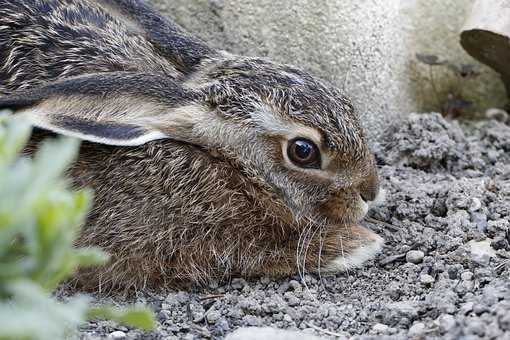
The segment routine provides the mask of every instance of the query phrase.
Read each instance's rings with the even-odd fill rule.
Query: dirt
[[[146,334],[102,321],[90,323],[81,330],[80,337],[86,339],[105,337],[116,338],[173,339],[222,338],[242,327],[268,327],[298,331],[303,339],[317,336],[325,338],[386,339],[428,338],[453,339],[510,339],[510,128],[504,114],[492,115],[485,121],[462,123],[445,119],[438,114],[411,114],[403,121],[396,122],[374,148],[380,168],[383,185],[387,191],[386,202],[370,211],[366,224],[385,238],[384,251],[374,260],[367,263],[364,268],[333,276],[306,275],[302,281],[299,276],[275,280],[266,278],[250,281],[235,279],[225,285],[211,284],[206,290],[186,291],[142,292],[135,299],[154,307],[159,325],[156,331]],[[269,330],[245,330],[234,339],[248,339],[248,333],[259,339],[285,339],[284,334],[268,335]],[[287,338],[297,338],[297,333],[287,334]]]

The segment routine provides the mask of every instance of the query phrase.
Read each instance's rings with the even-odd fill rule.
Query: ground
[[[193,292],[175,291],[140,293],[136,299],[153,307],[157,313],[158,327],[153,333],[145,334],[102,321],[91,323],[81,329],[80,338],[91,339],[106,336],[124,338],[170,339],[223,338],[240,327],[265,326],[302,331],[307,336],[373,339],[439,338],[444,339],[510,339],[510,128],[508,118],[504,113],[492,111],[487,120],[476,122],[460,122],[444,119],[440,114],[413,114],[392,126],[374,148],[378,161],[383,184],[387,192],[386,202],[369,213],[366,224],[386,239],[383,253],[360,269],[334,276],[322,277],[307,274],[302,281],[298,276],[276,280],[265,278],[252,281],[237,279],[226,285],[211,284],[208,289]]]

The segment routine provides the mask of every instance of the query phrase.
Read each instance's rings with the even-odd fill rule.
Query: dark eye
[[[314,168],[319,169],[321,165],[321,161],[320,154],[318,147],[311,141],[307,139],[301,138],[297,138],[289,141],[287,152],[289,159],[296,165],[303,168]]]

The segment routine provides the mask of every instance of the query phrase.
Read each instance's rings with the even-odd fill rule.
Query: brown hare
[[[358,224],[380,190],[374,158],[368,147],[358,118],[350,102],[335,88],[294,67],[276,64],[264,59],[243,57],[212,49],[157,13],[141,0],[0,0],[0,109],[8,108],[25,117],[38,129],[33,142],[48,134],[72,136],[83,140],[79,158],[70,171],[75,187],[91,187],[95,192],[95,202],[79,240],[79,246],[97,245],[112,255],[110,262],[102,267],[81,272],[78,279],[85,286],[130,289],[187,283],[199,283],[236,276],[287,275],[302,271],[335,272],[358,266],[375,255],[381,248],[382,238]]]

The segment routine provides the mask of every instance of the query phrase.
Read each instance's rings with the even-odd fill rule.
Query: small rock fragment
[[[410,263],[417,264],[421,263],[422,262],[425,255],[424,252],[417,250],[412,250],[406,253],[406,261]]]
[[[508,121],[509,119],[509,115],[505,110],[497,108],[488,108],[490,109],[486,110],[485,115],[488,119],[491,119],[499,121],[504,123]]]
[[[213,324],[217,322],[220,318],[221,317],[221,313],[215,310],[211,310],[213,311],[209,311],[206,315],[206,318],[209,323]]]
[[[435,280],[431,275],[427,274],[421,274],[420,277],[420,281],[422,284],[429,285],[433,284],[435,281]]]
[[[226,337],[227,340],[257,340],[261,339],[288,340],[320,340],[321,338],[308,334],[304,332],[299,332],[288,330],[284,330],[266,327],[259,328],[253,327],[248,327],[246,328],[241,328]]]
[[[372,331],[377,334],[387,334],[389,329],[389,326],[386,325],[381,323],[377,323],[372,327]]]
[[[448,314],[442,314],[438,319],[439,329],[442,333],[446,333],[448,332],[456,326],[456,321],[454,317],[452,315]]]
[[[108,338],[113,339],[125,339],[127,335],[126,334],[125,332],[121,331],[114,331],[108,335]]]
[[[471,281],[473,278],[474,274],[472,272],[468,271],[461,273],[461,279],[464,281]]]
[[[482,204],[479,198],[476,197],[472,197],[471,199],[471,203],[469,207],[469,211],[474,212],[479,210],[482,206]]]
[[[419,322],[417,323],[416,323],[409,329],[408,334],[409,337],[414,337],[423,335],[423,334],[425,330],[425,324]]]
[[[478,242],[472,240],[467,244],[469,247],[472,261],[481,266],[487,266],[489,263],[491,258],[496,256],[496,252],[491,246],[491,240],[486,240]]]

